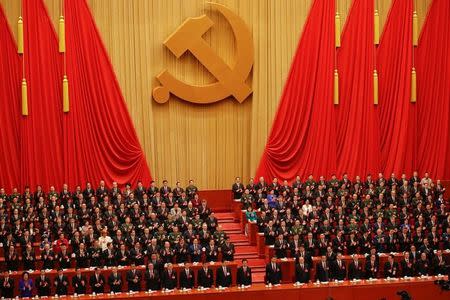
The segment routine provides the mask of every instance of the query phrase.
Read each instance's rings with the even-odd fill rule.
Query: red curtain
[[[148,183],[151,178],[147,163],[139,142],[106,50],[103,44],[87,4],[85,0],[65,0],[67,72],[70,86],[70,112],[64,116],[64,136],[65,178],[71,186],[78,184],[82,181],[91,181],[96,183],[103,178],[110,185],[115,179],[120,184],[141,180]]]
[[[302,34],[284,89],[269,138],[257,171],[257,176],[276,177],[291,180],[297,175],[318,174],[329,175],[336,170],[336,158],[335,115],[332,104],[333,100],[333,67],[335,54],[334,39],[334,29],[335,1],[323,0],[316,0],[313,4]]]
[[[412,50],[412,19],[413,5],[412,1],[394,0],[386,22],[377,53],[377,61],[379,77],[379,98],[380,138],[381,160],[380,170],[387,174],[394,172],[398,175],[403,173],[412,174],[415,168],[415,143],[417,135],[415,131],[415,105],[410,102],[411,92]]]
[[[433,0],[426,21],[424,25],[415,57],[416,61],[418,88],[418,99],[417,103],[418,117],[416,130],[419,138],[417,149],[417,166],[421,170],[430,172],[432,177],[450,179],[450,80],[450,0]]]
[[[46,190],[51,185],[55,185],[58,189],[64,183],[63,160],[63,148],[62,107],[62,61],[58,49],[57,37],[45,6],[42,0],[23,0],[22,5],[24,24],[24,55],[26,75],[28,86],[28,98],[29,116],[22,118],[21,131],[21,176],[23,185],[29,185],[33,187],[38,184],[42,184]]]
[[[292,65],[268,141],[257,172],[257,176],[276,177],[291,180],[297,175],[304,176],[308,174],[329,176],[333,171],[340,175],[345,172],[351,176],[382,172],[386,175],[395,172],[398,176],[405,171],[409,176],[414,169],[423,174],[428,171],[435,178],[450,179],[450,38],[450,0],[434,0],[422,32],[415,58],[416,62],[418,100],[416,104],[411,103],[411,72],[413,64],[412,29],[412,0],[393,0],[378,49],[373,46],[374,26],[374,7],[372,1],[354,0],[342,34],[342,46],[338,49],[337,56],[340,84],[340,104],[333,108],[331,96],[332,88],[330,73],[334,63],[330,56],[334,43],[328,36],[334,29],[330,13],[332,1],[315,0]],[[373,105],[373,71],[376,67],[379,77],[379,106]],[[321,41],[320,48],[315,48],[317,41]]]
[[[21,66],[15,42],[7,22],[2,6],[0,4],[0,43],[1,47],[0,56],[0,124],[1,127],[0,132],[0,187],[6,188],[9,193],[13,187],[17,187],[20,183],[20,168],[19,151],[20,147],[19,140],[19,124],[21,111],[20,106]]]
[[[340,77],[339,85],[340,103],[334,107],[337,117],[336,133],[337,137],[337,158],[338,164],[337,168],[340,172],[347,172],[350,176],[363,175],[368,173],[379,172],[380,156],[378,136],[378,118],[376,108],[373,101],[373,80],[375,47],[374,46],[374,8],[373,1],[361,0],[354,0],[342,33],[341,45],[337,53],[338,69]]]

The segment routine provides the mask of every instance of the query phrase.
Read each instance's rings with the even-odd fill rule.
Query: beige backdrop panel
[[[160,183],[165,177],[171,182],[181,180],[184,184],[192,177],[202,189],[217,189],[228,188],[236,175],[243,176],[245,181],[255,172],[268,135],[295,49],[308,14],[312,0],[221,0],[216,2],[223,3],[243,18],[253,32],[255,48],[255,61],[252,80],[254,93],[241,105],[231,98],[212,105],[193,105],[173,98],[166,104],[157,104],[151,98],[151,92],[156,83],[154,76],[165,68],[181,80],[197,84],[214,82],[214,78],[188,53],[178,60],[161,44],[187,17],[194,17],[206,13],[215,23],[213,28],[203,36],[227,63],[234,63],[234,39],[229,24],[203,0],[88,0],[96,22],[109,53],[138,135],[147,157],[153,175]],[[0,0],[4,7],[10,23],[15,28],[20,9],[20,0]],[[45,0],[51,17],[56,25],[60,10],[60,0]],[[428,7],[432,0],[417,0],[419,17],[422,25]],[[383,25],[392,0],[379,0],[379,9]],[[344,21],[352,0],[338,0],[338,7]]]

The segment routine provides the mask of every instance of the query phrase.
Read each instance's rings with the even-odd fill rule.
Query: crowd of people
[[[96,189],[88,182],[83,190],[80,185],[71,191],[65,183],[59,192],[52,185],[47,192],[39,185],[34,192],[27,186],[21,194],[14,188],[10,194],[0,187],[0,242],[3,248],[4,258],[3,267],[6,271],[0,282],[3,295],[11,295],[14,287],[8,272],[23,270],[23,278],[18,286],[23,297],[29,293],[33,283],[39,296],[55,293],[60,295],[67,294],[67,288],[70,284],[79,293],[83,293],[88,285],[92,291],[102,292],[104,284],[109,283],[111,290],[117,290],[112,282],[101,277],[101,269],[105,266],[113,268],[125,266],[129,266],[136,271],[134,266],[147,266],[147,271],[159,278],[156,282],[146,285],[152,289],[166,288],[172,277],[172,264],[184,264],[223,261],[232,261],[234,257],[234,246],[224,232],[206,201],[199,198],[198,190],[191,179],[187,187],[183,188],[179,182],[172,188],[165,179],[159,188],[153,180],[147,188],[139,181],[133,189],[129,183],[121,190],[115,181],[109,189],[102,180]],[[65,269],[76,268],[79,274],[83,268],[97,268],[95,274],[87,280],[74,277],[70,283],[65,274]],[[50,285],[45,278],[46,270],[58,270],[58,279]],[[128,288],[132,290],[139,290],[141,279],[140,275],[130,281],[127,272]],[[42,277],[31,278],[28,270],[41,270]]]
[[[334,175],[327,181],[322,175],[317,181],[311,174],[303,183],[298,175],[292,184],[285,180],[280,183],[276,177],[269,183],[262,177],[256,182],[252,180],[245,186],[237,176],[232,188],[234,199],[241,201],[248,222],[256,223],[260,233],[264,234],[266,245],[274,246],[275,258],[296,257],[296,279],[301,282],[312,280],[320,281],[368,278],[446,274],[447,262],[441,251],[450,249],[450,218],[448,201],[444,197],[445,189],[438,179],[435,183],[426,172],[422,178],[416,171],[410,179],[404,173],[399,179],[393,174],[387,179],[380,173],[376,179],[369,175],[364,180],[357,176],[352,182],[346,173],[341,179]],[[266,283],[278,283],[281,279],[281,269],[275,260],[266,265]],[[404,253],[403,259],[398,262],[391,254],[384,266],[379,266],[379,253]],[[310,278],[310,272],[313,267],[312,256],[319,256],[320,260],[315,270],[316,278]],[[342,255],[353,255],[353,260],[348,266],[343,262]],[[365,261],[360,261],[357,254],[366,256]]]

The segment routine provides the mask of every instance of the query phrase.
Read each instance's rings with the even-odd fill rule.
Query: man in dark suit
[[[420,259],[416,261],[416,265],[415,267],[417,275],[420,276],[424,275],[425,276],[430,275],[430,264],[427,256],[425,252],[424,252],[420,254]]]
[[[185,263],[184,267],[181,271],[180,269],[180,288],[183,289],[192,289],[194,286],[195,279],[194,278],[194,274],[193,270],[190,269],[190,263]]]
[[[245,286],[250,286],[252,283],[252,274],[251,269],[252,268],[248,267],[248,263],[247,259],[243,259],[242,262],[242,266],[238,268],[237,273],[237,285],[240,286],[244,285]]]
[[[113,267],[112,272],[109,276],[108,279],[108,283],[112,292],[117,293],[122,292],[122,278],[121,274],[118,273],[117,268],[118,267]]]
[[[199,244],[198,239],[194,239],[193,244],[190,246],[189,251],[190,257],[192,262],[200,262],[201,260],[202,250],[202,246]]]
[[[394,254],[393,256],[392,254],[388,256],[388,261],[385,263],[384,268],[384,277],[387,278],[393,278],[398,277],[399,273],[399,269],[398,264],[394,259]]]
[[[345,280],[346,278],[347,273],[347,269],[342,257],[342,253],[338,252],[337,255],[336,260],[332,262],[332,268],[331,266],[332,274],[332,278],[338,280]]]
[[[5,298],[13,298],[14,292],[14,280],[9,276],[9,272],[7,271],[6,271],[2,274],[4,275],[2,279],[0,281],[1,292],[2,292],[1,296]]]
[[[351,280],[358,279],[362,279],[363,277],[362,263],[360,261],[359,263],[358,256],[356,255],[351,256],[353,257],[352,261],[349,265],[348,270],[348,279]]]
[[[299,257],[298,262],[296,265],[295,276],[295,281],[297,282],[304,283],[308,283],[310,279],[310,269],[309,265],[305,263],[305,261],[304,257]]]
[[[59,268],[57,277],[54,279],[55,289],[55,294],[60,295],[67,295],[68,291],[68,286],[69,284],[67,276],[63,274],[63,270]]]
[[[277,257],[273,256],[271,260],[271,262],[266,265],[266,272],[265,276],[266,284],[280,284],[281,279],[282,277],[281,268],[279,264],[277,264]]]
[[[219,287],[230,287],[232,283],[232,279],[231,270],[227,265],[225,261],[223,261],[221,266],[216,271],[216,286]]]
[[[35,285],[36,283],[37,294],[39,297],[46,296],[50,296],[51,288],[51,283],[49,278],[45,275],[45,271],[43,270],[40,271],[40,276],[36,278]]]
[[[79,294],[77,295],[86,294],[87,282],[86,278],[85,276],[81,274],[81,270],[78,268],[76,268],[76,273],[74,277],[72,277],[72,285],[74,289],[74,293]]]
[[[96,268],[94,269],[94,273],[90,278],[90,285],[93,293],[99,294],[104,292],[104,287],[105,281],[104,277],[101,273],[100,269]]]
[[[160,289],[160,280],[159,271],[158,271],[153,263],[149,263],[147,269],[145,273],[146,289],[149,290],[155,291]]]
[[[197,283],[199,287],[208,288],[212,286],[213,284],[213,272],[212,270],[208,268],[208,263],[203,263],[203,264],[202,268],[198,270],[197,279]]]
[[[322,257],[321,255],[321,260],[316,266],[316,278],[321,282],[325,282],[330,281],[330,271],[329,264],[325,255],[323,255]]]
[[[366,277],[367,279],[372,278],[374,279],[377,278],[378,272],[378,261],[376,260],[376,256],[373,254],[372,253],[366,263],[365,268]]]
[[[285,239],[284,240],[283,234],[279,234],[274,244],[274,247],[276,255],[279,258],[283,258],[287,257],[287,251],[289,247],[289,245]]]
[[[414,270],[414,262],[411,260],[409,251],[404,253],[404,258],[400,261],[402,272],[402,276],[406,276],[410,277],[414,276],[415,271]]]
[[[167,267],[163,274],[161,284],[162,282],[162,287],[163,289],[172,290],[177,288],[177,282],[178,282],[177,278],[177,274],[175,270],[173,270],[173,266],[170,262],[169,264],[168,262]]]
[[[132,264],[131,266],[131,270],[128,271],[126,275],[126,279],[128,284],[128,289],[131,291],[140,291],[141,285],[141,273],[138,269],[137,271],[135,264]]]
[[[442,254],[442,250],[437,250],[436,255],[433,259],[433,266],[434,274],[437,275],[439,274],[444,275],[446,272],[446,263],[445,259]]]

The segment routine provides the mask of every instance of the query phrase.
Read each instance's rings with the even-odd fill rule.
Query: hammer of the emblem
[[[202,37],[213,25],[213,21],[205,15],[200,17],[187,19],[173,34],[168,37],[164,44],[174,55],[178,58],[189,50],[206,68],[212,75],[216,77],[226,91],[233,96],[240,102],[244,101],[252,92],[251,88],[244,82],[246,78],[239,78],[234,72],[217,54],[206,42]]]

